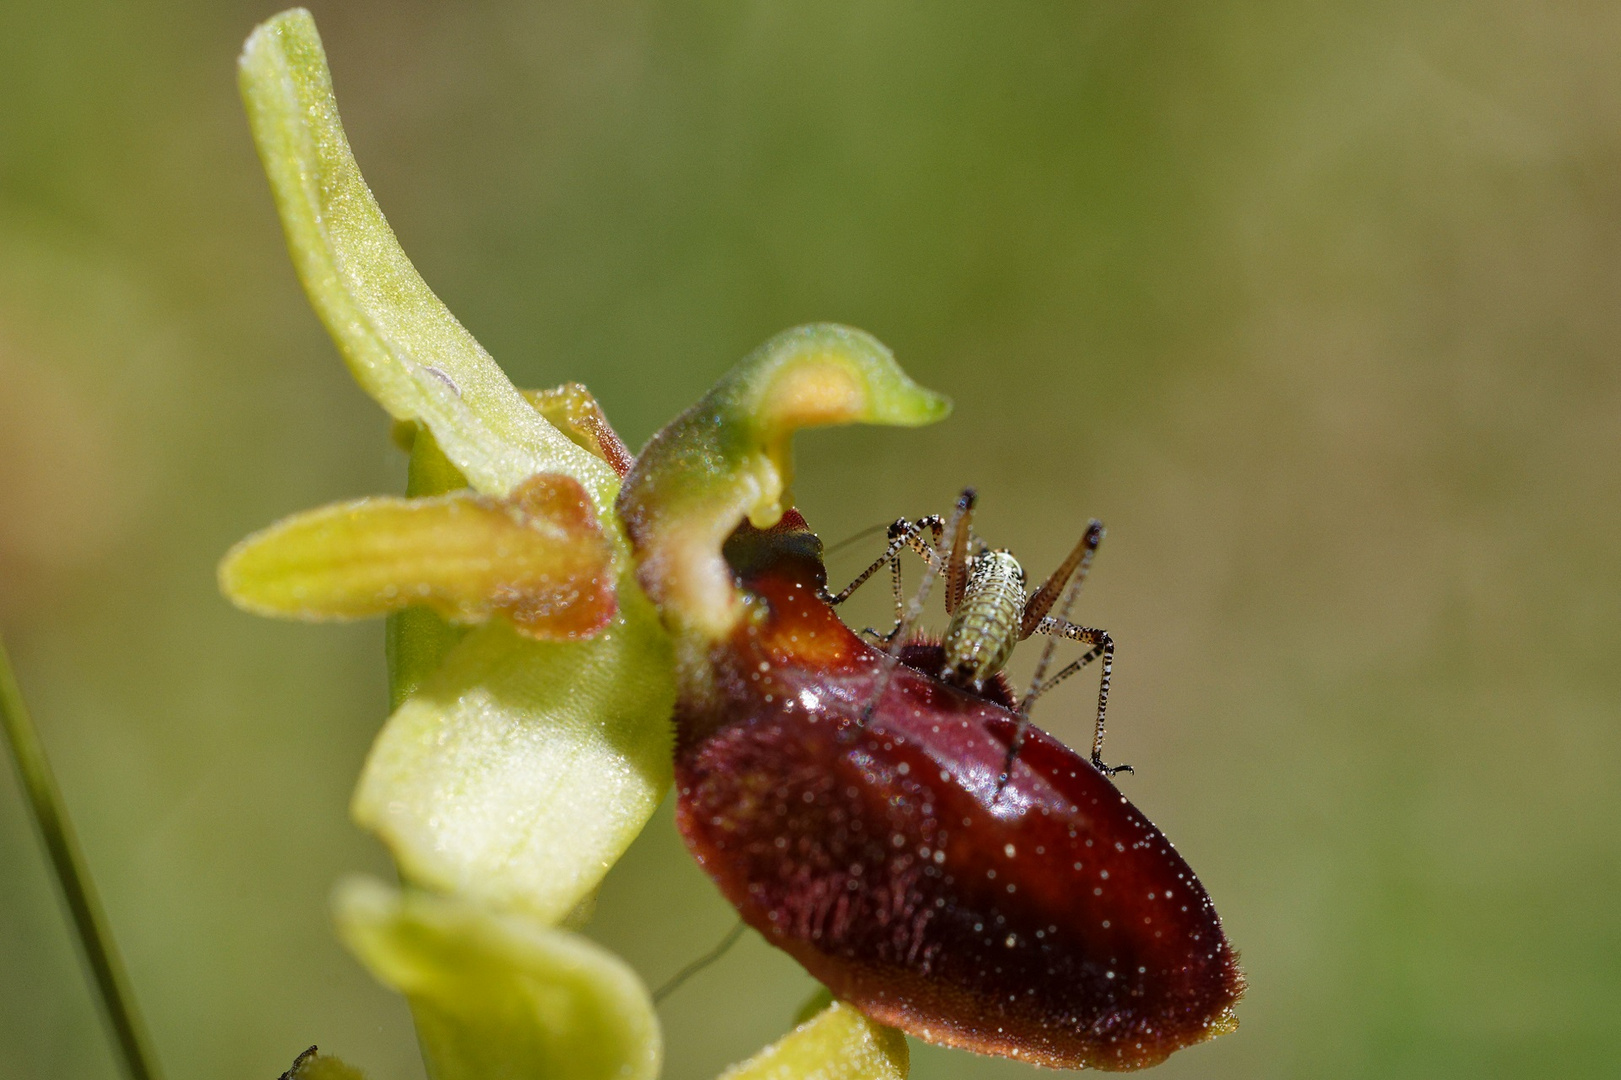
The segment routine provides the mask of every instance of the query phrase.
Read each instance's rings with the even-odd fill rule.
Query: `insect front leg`
[[[829,593],[825,587],[819,588],[819,598],[831,606],[837,606],[847,600],[862,585],[887,564],[898,564],[898,554],[905,543],[904,535],[912,526],[903,518],[899,518],[888,527],[888,545],[884,553],[842,590],[836,594]]]
[[[1134,771],[1129,765],[1109,766],[1104,763],[1102,756],[1106,711],[1112,675],[1114,644],[1108,632],[1100,629],[1080,626],[1061,619],[1045,616],[1035,628],[1033,632],[1080,642],[1091,647],[1087,653],[1038,686],[1022,703],[1021,712],[1027,713],[1033,701],[1055,685],[1101,656],[1102,666],[1094,740],[1091,757],[1092,764],[1107,775]]]
[[[903,593],[900,553],[908,547],[932,564],[936,558],[933,547],[923,540],[922,533],[926,530],[932,534],[935,546],[938,546],[944,527],[942,519],[936,514],[912,522],[900,517],[888,527],[888,543],[885,552],[838,594],[831,594],[824,587],[819,594],[820,599],[832,606],[842,604],[862,585],[887,564],[891,567],[896,614],[895,626],[888,635],[881,635],[870,627],[863,631],[880,641],[889,641],[898,630],[904,618],[905,600]]]

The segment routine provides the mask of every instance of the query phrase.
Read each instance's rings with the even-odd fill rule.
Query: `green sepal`
[[[296,270],[310,299],[360,385],[397,420],[419,420],[432,431],[447,456],[478,492],[502,496],[526,478],[542,471],[569,475],[583,483],[601,511],[608,510],[618,483],[612,468],[553,429],[523,398],[492,359],[425,284],[400,247],[356,165],[340,121],[325,55],[311,15],[301,8],[281,13],[255,29],[239,60],[239,83],[251,128],[270,182]]]
[[[398,890],[368,878],[342,882],[334,895],[335,917],[341,938],[379,980],[406,995],[432,1080],[654,1080],[663,1056],[660,1030],[646,986],[625,963],[590,940],[519,915],[494,913],[469,900]]]
[[[648,600],[627,573],[619,585],[619,615],[593,638],[572,642],[539,642],[520,637],[501,620],[473,630],[390,716],[368,756],[352,805],[354,818],[387,842],[406,879],[435,889],[473,896],[556,923],[587,898],[651,816],[672,782],[670,717],[675,693],[671,644]]]

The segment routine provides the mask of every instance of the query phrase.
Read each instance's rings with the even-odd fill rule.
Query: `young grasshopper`
[[[887,564],[890,568],[897,615],[894,627],[884,636],[869,628],[862,632],[893,648],[896,638],[910,631],[902,580],[901,553],[909,549],[924,559],[932,571],[945,577],[945,608],[950,620],[937,652],[900,642],[909,664],[925,656],[939,668],[926,673],[981,696],[1003,670],[1017,644],[1035,634],[1076,641],[1089,647],[1087,652],[1049,678],[1043,678],[1051,648],[1038,667],[1035,682],[1014,708],[1023,722],[1037,698],[1101,656],[1102,664],[1091,764],[1107,775],[1133,771],[1129,765],[1109,766],[1101,758],[1115,643],[1106,630],[1074,624],[1066,618],[1069,601],[1081,586],[1105,530],[1101,522],[1092,519],[1074,550],[1033,593],[1027,593],[1025,572],[1010,551],[990,548],[973,533],[971,520],[976,494],[966,488],[957,504],[948,553],[942,558],[942,542],[947,531],[945,519],[935,514],[911,522],[902,517],[889,526],[886,552],[836,595],[823,590],[822,600],[837,607]],[[1057,617],[1049,614],[1072,577],[1075,583]]]

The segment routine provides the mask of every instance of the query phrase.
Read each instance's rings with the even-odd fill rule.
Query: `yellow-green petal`
[[[389,718],[368,757],[351,809],[357,821],[384,839],[407,879],[429,887],[479,897],[498,906],[522,909],[552,924],[562,919],[593,891],[655,810],[672,781],[670,716],[675,695],[671,644],[648,600],[627,573],[619,585],[619,615],[594,638],[569,643],[525,640],[499,620],[473,631]]]
[[[778,335],[735,366],[706,396],[659,432],[640,454],[622,489],[617,505],[636,553],[640,579],[674,628],[711,639],[726,635],[742,615],[742,600],[720,551],[724,541],[745,517],[759,528],[774,525],[792,502],[791,434],[804,427],[857,423],[917,426],[942,419],[950,412],[949,400],[917,385],[899,367],[889,350],[868,334],[846,327],[824,324],[798,328]]]
[[[567,383],[554,388],[520,391],[528,402],[555,427],[573,442],[605,461],[621,476],[628,472],[634,457],[609,423],[600,406],[584,385],[579,383]]]
[[[909,1053],[905,1038],[899,1031],[876,1023],[846,1003],[835,1001],[821,1012],[802,1023],[776,1043],[723,1073],[720,1080],[905,1080],[909,1070]]]
[[[400,247],[356,165],[342,127],[321,42],[309,12],[293,8],[260,25],[248,39],[239,62],[239,82],[254,137],[271,185],[296,269],[315,310],[331,333],[357,381],[397,420],[420,420],[431,429],[446,454],[477,491],[502,496],[535,472],[563,473],[584,483],[601,510],[607,510],[618,481],[611,468],[560,434],[526,403],[492,359],[424,283]]]
[[[547,640],[586,637],[604,626],[614,613],[612,551],[581,484],[569,477],[541,473],[523,482],[508,499],[498,500],[463,490],[428,498],[372,497],[296,514],[238,543],[219,568],[222,589],[237,605],[259,614],[317,620],[373,617],[420,605],[455,623],[480,623],[498,612],[509,617],[522,634]]]
[[[654,1080],[663,1056],[661,1036],[649,993],[633,971],[614,955],[586,939],[521,916],[495,913],[467,900],[400,891],[366,878],[342,882],[334,900],[336,922],[344,942],[379,980],[403,993],[410,1003],[430,1076],[439,1080]]]

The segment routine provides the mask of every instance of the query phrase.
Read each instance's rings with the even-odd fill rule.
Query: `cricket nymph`
[[[972,513],[978,497],[972,489],[964,489],[950,522],[936,514],[913,521],[901,518],[889,525],[886,551],[837,595],[821,589],[818,596],[831,606],[839,606],[885,565],[890,566],[896,613],[895,626],[885,635],[866,629],[867,636],[898,651],[906,663],[946,682],[1005,705],[1026,717],[1035,700],[1069,676],[1101,658],[1101,674],[1091,762],[1106,775],[1132,771],[1129,765],[1106,766],[1101,755],[1115,644],[1108,631],[1069,622],[1067,599],[1055,615],[1049,615],[1068,585],[1071,601],[1083,580],[1104,534],[1102,522],[1092,520],[1072,552],[1034,592],[1026,593],[1026,574],[1011,552],[987,547],[972,531]],[[944,602],[950,623],[940,643],[908,638],[910,626],[902,583],[900,556],[907,548],[919,555],[945,581]],[[1035,634],[1076,641],[1089,650],[1049,678],[1044,675],[1051,648],[1037,669],[1036,682],[1016,702],[1000,677],[1017,644]]]

